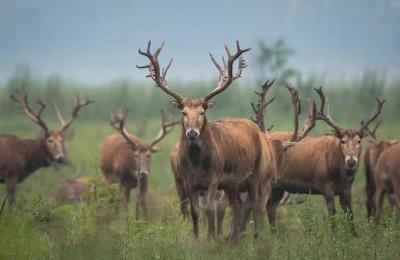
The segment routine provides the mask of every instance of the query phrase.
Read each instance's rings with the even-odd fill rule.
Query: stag
[[[319,194],[324,196],[327,206],[329,215],[332,219],[336,212],[334,200],[335,196],[339,196],[340,203],[348,218],[352,223],[353,217],[351,202],[351,188],[358,165],[361,149],[361,140],[369,134],[368,126],[379,116],[384,102],[376,98],[376,107],[374,112],[368,120],[362,121],[359,129],[344,129],[338,126],[331,117],[328,104],[325,113],[325,106],[326,100],[321,87],[316,90],[321,100],[321,107],[316,116],[316,120],[322,120],[334,130],[333,135],[313,136],[309,136],[297,144],[286,151],[284,160],[281,164],[279,172],[279,180],[273,188],[272,195],[267,204],[267,213],[273,230],[275,230],[275,218],[277,208],[285,191],[290,193],[309,194]]]
[[[71,119],[67,121],[61,121],[61,129],[50,130],[42,118],[42,114],[47,106],[45,102],[38,100],[39,108],[35,109],[30,106],[28,100],[28,96],[24,87],[11,95],[11,99],[18,104],[21,110],[26,116],[41,128],[42,132],[36,139],[25,139],[12,135],[0,135],[0,183],[4,183],[6,188],[6,195],[3,202],[3,207],[6,200],[12,205],[15,203],[15,198],[16,186],[31,174],[42,167],[47,167],[56,164],[62,164],[66,161],[65,136],[66,131],[78,116],[78,111],[93,102],[88,99],[81,101],[79,95],[76,96],[75,105],[72,111]]]
[[[396,209],[397,223],[400,219],[400,164],[398,158],[400,151],[400,144],[395,144],[385,150],[379,158],[376,165],[374,175],[375,190],[374,199],[375,212],[374,213],[375,223],[379,224],[381,216],[381,212],[383,204],[383,198],[386,193],[392,194],[393,203]]]
[[[190,201],[194,235],[198,239],[199,194],[200,190],[207,190],[207,198],[206,213],[208,221],[208,235],[215,237],[215,198],[218,190],[222,189],[226,194],[233,209],[232,228],[228,239],[237,240],[239,232],[240,210],[241,206],[238,196],[240,188],[248,190],[255,222],[254,237],[259,236],[261,215],[264,210],[262,206],[266,199],[271,178],[277,174],[272,151],[272,144],[250,120],[228,118],[211,121],[207,120],[206,113],[215,103],[212,98],[226,90],[233,82],[241,76],[242,71],[246,66],[244,59],[241,55],[251,49],[241,49],[238,41],[236,54],[231,52],[225,43],[228,60],[221,67],[210,53],[210,57],[219,72],[217,87],[203,98],[197,99],[191,99],[180,96],[169,88],[166,79],[166,74],[171,64],[172,59],[165,69],[161,70],[158,60],[158,56],[162,49],[164,43],[152,54],[150,49],[151,43],[149,41],[146,53],[139,49],[139,53],[149,59],[151,64],[137,67],[149,69],[150,73],[148,76],[155,82],[156,86],[175,99],[170,103],[182,113],[182,131],[177,159],[177,170],[183,175],[184,185]],[[233,72],[233,64],[238,59],[238,68],[236,73]]]
[[[267,93],[273,85],[275,81],[271,81],[267,80],[261,87],[261,92],[254,92],[258,96],[258,100],[257,104],[251,103],[252,108],[255,115],[255,119],[252,119],[259,127],[261,131],[265,132],[266,136],[272,140],[278,173],[283,162],[286,158],[285,154],[287,149],[289,149],[305,138],[315,125],[316,109],[315,102],[309,99],[308,102],[308,113],[304,124],[303,131],[299,134],[299,115],[301,112],[301,100],[297,89],[286,83],[286,87],[290,94],[294,113],[294,131],[282,132],[284,131],[275,132],[271,132],[272,127],[266,129],[264,121],[264,112],[267,106],[271,104],[276,99],[273,98],[266,102],[266,95]],[[248,223],[249,215],[248,209],[246,209],[246,203],[244,203],[245,206],[243,212],[244,212],[242,220],[242,229],[245,229],[245,223]],[[289,198],[289,193],[287,193],[281,200],[281,204],[286,203]]]
[[[375,171],[378,160],[383,153],[385,151],[389,148],[398,143],[398,140],[382,139],[376,139],[376,131],[380,124],[380,121],[371,132],[370,134],[373,139],[367,147],[366,147],[363,158],[364,158],[364,165],[366,180],[366,187],[365,189],[367,197],[366,205],[367,209],[367,213],[368,219],[375,214],[375,206],[373,200],[376,188],[375,179],[376,171]],[[390,205],[394,205],[393,197],[389,196]]]
[[[136,136],[132,134],[126,129],[125,124],[126,110],[120,109],[111,116],[111,125],[117,132],[107,137],[103,144],[101,155],[101,169],[106,180],[111,183],[119,182],[123,193],[125,205],[128,205],[131,191],[138,186],[137,202],[136,205],[136,220],[141,216],[140,209],[142,209],[145,218],[147,215],[146,195],[148,187],[148,178],[151,161],[151,156],[158,151],[157,145],[169,133],[173,130],[173,126],[177,124],[177,121],[168,119],[163,111],[161,111],[162,121],[162,127],[158,134],[152,142],[146,143],[141,140]]]

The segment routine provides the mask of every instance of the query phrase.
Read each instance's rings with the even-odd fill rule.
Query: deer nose
[[[347,164],[350,168],[354,168],[356,166],[357,162],[357,160],[355,158],[351,157],[347,160],[346,164],[347,162]]]
[[[187,138],[191,141],[192,141],[196,140],[199,136],[199,134],[198,130],[193,129],[189,129],[186,133]]]
[[[60,164],[65,163],[65,157],[62,155],[58,156],[55,158],[55,160],[56,162]]]

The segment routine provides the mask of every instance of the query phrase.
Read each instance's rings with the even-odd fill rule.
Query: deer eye
[[[342,139],[341,142],[341,144],[345,144],[345,140]]]
[[[184,111],[182,112],[183,116],[186,116],[188,114]]]
[[[205,112],[203,111],[199,114],[201,115],[205,115]]]
[[[361,142],[361,140],[358,140],[357,143],[360,144]]]
[[[53,139],[48,139],[47,142],[49,143],[53,143]]]

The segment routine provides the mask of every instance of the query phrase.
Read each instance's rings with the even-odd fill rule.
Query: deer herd
[[[215,104],[214,97],[227,90],[241,75],[246,66],[243,56],[250,48],[242,49],[237,41],[234,53],[225,45],[226,57],[220,65],[210,52],[210,57],[218,72],[216,86],[211,92],[200,98],[192,98],[181,96],[169,87],[166,76],[173,59],[162,69],[157,58],[164,47],[164,42],[152,53],[150,41],[145,52],[139,49],[139,54],[147,58],[149,64],[137,68],[149,70],[148,77],[154,81],[156,87],[172,98],[171,105],[181,113],[181,120],[169,119],[161,110],[161,131],[151,142],[146,142],[128,131],[125,123],[127,111],[121,108],[112,114],[110,124],[116,131],[105,139],[101,148],[100,167],[106,183],[119,183],[123,197],[123,202],[127,207],[132,189],[137,188],[136,219],[147,216],[146,196],[148,189],[148,179],[152,154],[158,151],[157,144],[174,129],[174,125],[180,125],[181,133],[171,153],[171,166],[183,216],[191,216],[194,237],[199,238],[200,204],[203,204],[208,230],[208,236],[214,237],[222,232],[222,222],[227,206],[231,206],[232,214],[228,238],[235,241],[245,229],[251,217],[254,224],[253,235],[256,239],[260,234],[264,216],[268,217],[272,231],[276,231],[275,224],[277,209],[285,194],[303,194],[322,195],[327,205],[328,213],[334,225],[335,205],[335,196],[339,197],[340,205],[351,224],[353,220],[351,189],[360,162],[362,140],[370,136],[371,140],[364,153],[368,218],[373,217],[376,223],[380,221],[384,195],[388,194],[389,202],[396,210],[398,221],[400,217],[400,161],[396,160],[400,150],[400,145],[394,140],[376,139],[376,131],[379,123],[371,130],[370,126],[379,116],[385,101],[377,98],[374,111],[369,118],[362,120],[359,128],[341,128],[330,115],[330,104],[321,87],[315,89],[320,101],[319,109],[314,99],[308,98],[306,119],[302,131],[298,125],[301,108],[300,96],[297,89],[286,83],[293,107],[294,131],[275,132],[265,127],[264,114],[266,108],[274,99],[267,101],[266,96],[275,81],[267,81],[257,93],[257,104],[251,103],[255,116],[253,120],[242,118],[224,118],[208,121],[207,113]],[[27,92],[24,86],[9,96],[28,118],[41,128],[41,134],[35,139],[25,139],[12,135],[0,135],[0,183],[5,183],[5,196],[1,204],[0,215],[6,202],[14,204],[17,184],[40,168],[64,163],[68,161],[65,143],[65,133],[77,117],[80,110],[93,102],[88,99],[82,100],[76,96],[70,120],[65,121],[57,107],[53,105],[61,124],[61,129],[50,130],[41,115],[48,105],[42,100],[38,100],[38,109],[34,109],[29,105]],[[79,201],[79,192],[88,191],[86,178],[63,180],[62,186],[63,192],[72,187],[75,199]],[[332,129],[332,133],[324,135],[308,135],[319,120]]]

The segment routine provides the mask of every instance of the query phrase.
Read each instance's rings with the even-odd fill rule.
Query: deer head
[[[349,170],[353,170],[358,167],[359,159],[361,151],[361,141],[364,137],[368,136],[371,132],[368,127],[378,117],[381,112],[385,100],[381,100],[378,98],[376,98],[376,105],[375,109],[373,113],[368,120],[362,120],[361,125],[359,129],[345,129],[338,126],[332,118],[330,114],[330,110],[329,101],[327,101],[321,87],[319,88],[315,88],[315,90],[318,94],[321,100],[321,104],[320,111],[317,112],[316,119],[324,121],[325,123],[333,129],[334,134],[340,141],[340,146],[342,155],[344,159],[345,164],[345,168]],[[326,113],[325,110],[325,104],[326,106]]]
[[[161,45],[154,53],[150,52],[151,42],[149,41],[146,52],[144,52],[139,49],[139,53],[149,59],[150,64],[145,66],[136,66],[139,68],[149,69],[150,73],[147,77],[150,77],[155,82],[157,87],[161,88],[164,92],[175,99],[170,103],[182,113],[182,123],[186,139],[192,142],[197,140],[200,136],[206,124],[206,111],[212,107],[215,103],[212,98],[222,92],[230,86],[232,82],[240,77],[243,69],[246,67],[245,60],[241,55],[251,49],[241,49],[238,40],[236,43],[237,51],[233,55],[225,43],[225,48],[228,58],[226,63],[223,57],[223,66],[218,64],[210,52],[210,56],[219,73],[218,82],[214,90],[204,97],[199,99],[189,99],[181,96],[171,90],[168,86],[166,79],[166,75],[172,63],[172,58],[171,60],[165,69],[160,70],[160,66],[158,60],[158,56],[164,45],[164,41]],[[238,58],[238,68],[235,74],[233,72],[233,64]]]
[[[71,119],[67,122],[63,121],[60,129],[56,129],[50,130],[47,125],[43,120],[41,116],[43,112],[47,106],[45,102],[41,100],[38,101],[39,106],[36,110],[30,107],[28,100],[28,96],[24,85],[24,87],[15,92],[10,95],[11,99],[19,105],[19,107],[27,117],[35,123],[41,128],[43,132],[42,136],[44,137],[39,140],[44,142],[48,156],[49,162],[64,163],[66,160],[66,153],[64,135],[65,137],[65,131],[72,125],[73,121],[77,118],[79,110],[93,102],[87,99],[83,102],[81,102],[78,94],[75,101],[75,106],[73,110]],[[59,118],[62,117],[60,112],[58,109],[57,114]]]
[[[139,178],[143,177],[148,176],[151,162],[151,155],[159,150],[156,146],[165,136],[173,130],[174,125],[178,124],[178,121],[168,119],[163,110],[161,110],[162,126],[159,132],[155,138],[148,144],[142,142],[129,133],[125,126],[125,121],[127,110],[119,108],[111,117],[111,126],[119,132],[129,145],[133,153],[135,163],[137,166],[137,173]]]

